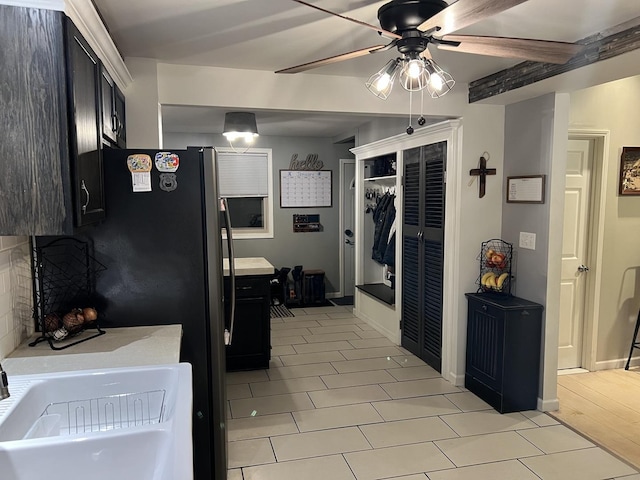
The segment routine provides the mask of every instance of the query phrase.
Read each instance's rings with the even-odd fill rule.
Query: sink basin
[[[36,375],[13,376],[9,378],[12,397],[0,403],[0,462],[3,479],[20,480],[43,478],[50,480],[66,480],[90,478],[94,480],[113,479],[158,480],[193,479],[191,424],[192,398],[191,365],[184,363],[174,365],[92,370]]]

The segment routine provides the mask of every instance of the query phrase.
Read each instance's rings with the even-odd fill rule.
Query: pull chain
[[[420,126],[424,126],[426,122],[426,118],[425,120],[423,113],[424,107],[424,88],[420,91],[421,93],[421,111],[420,116],[418,119],[418,125]]]
[[[406,130],[406,132],[409,136],[410,135],[414,133],[414,129],[411,124],[412,114],[412,92],[411,90],[409,91],[410,95],[410,99],[409,118],[409,125]]]

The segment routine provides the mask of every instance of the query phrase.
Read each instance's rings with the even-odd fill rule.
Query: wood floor
[[[626,371],[622,369],[564,375],[558,376],[558,393],[560,408],[557,412],[547,412],[558,420],[581,433],[635,467],[640,469],[640,366]]]

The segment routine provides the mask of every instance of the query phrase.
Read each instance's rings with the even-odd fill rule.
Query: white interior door
[[[344,296],[353,296],[355,288],[355,181],[355,160],[341,160],[341,228],[342,249],[341,256],[342,290]]]
[[[563,238],[559,344],[558,369],[564,369],[581,367],[586,288],[589,264],[588,259],[588,248],[590,209],[590,190],[594,147],[593,140],[579,139],[570,139],[568,144]]]

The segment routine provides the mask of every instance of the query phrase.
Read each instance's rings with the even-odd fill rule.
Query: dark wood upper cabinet
[[[103,66],[101,66],[101,97],[102,119],[102,136],[105,143],[111,147],[126,148],[126,127],[125,104],[125,99],[124,95],[112,78]]]
[[[4,167],[0,179],[0,235],[49,235],[72,234],[80,227],[99,221],[105,216],[102,167],[103,123],[102,75],[100,60],[73,24],[62,12],[40,9],[0,5],[0,60],[3,67],[0,71],[0,155]],[[115,85],[110,111],[117,117],[116,108],[120,108],[124,119],[124,97]],[[124,138],[124,121],[116,124],[113,145],[118,145],[119,138]]]
[[[70,142],[74,201],[75,225],[79,227],[101,220],[105,217],[103,182],[101,129],[100,80],[100,64],[99,59],[71,21],[65,17],[67,36],[66,42],[67,50],[67,75],[70,111]]]
[[[116,136],[117,126],[115,112],[115,83],[104,67],[101,67],[101,98],[102,120],[102,137],[110,144],[116,144],[117,142]]]

